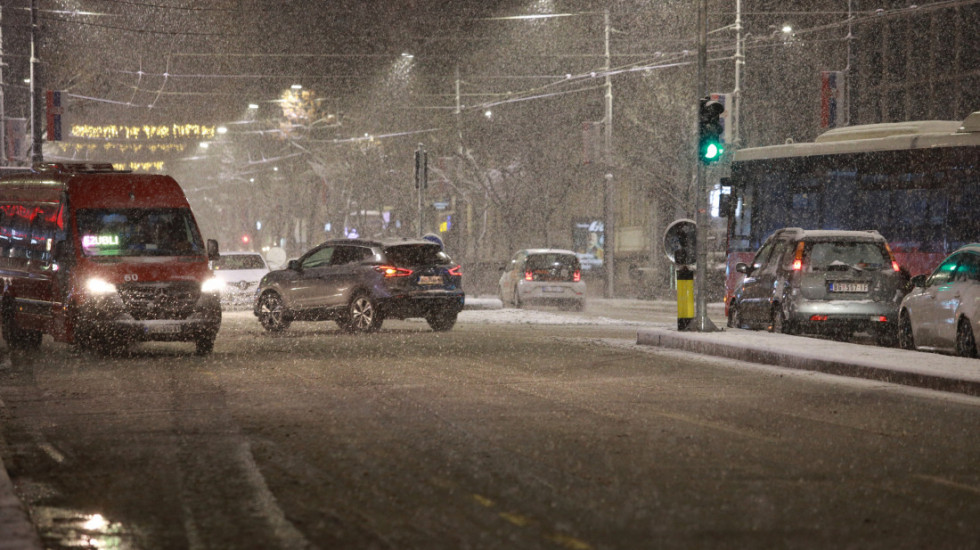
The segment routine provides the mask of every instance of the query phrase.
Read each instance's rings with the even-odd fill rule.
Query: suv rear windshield
[[[580,263],[577,257],[571,254],[547,253],[529,255],[526,262],[526,270],[548,270],[556,268],[566,268],[573,271],[580,269]]]
[[[448,265],[452,263],[451,258],[436,244],[409,244],[405,245],[396,245],[385,248],[384,252],[389,262],[396,266],[403,267],[430,265]]]
[[[814,242],[809,245],[809,266],[811,270],[827,271],[850,268],[877,270],[890,264],[886,249],[881,243],[852,241],[853,242]]]

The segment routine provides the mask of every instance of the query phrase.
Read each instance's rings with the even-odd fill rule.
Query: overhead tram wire
[[[913,15],[943,9],[968,5],[979,4],[980,0],[948,0],[921,5],[916,8],[899,8],[882,12],[866,12],[867,16],[794,31],[794,35],[806,34],[845,26],[849,23],[854,24],[878,20],[883,17]],[[556,77],[554,81],[538,87],[509,93],[512,97],[501,102],[506,103],[556,96],[565,93],[576,93],[580,90],[550,93],[546,89],[576,81],[593,78],[604,77],[606,73],[601,70],[579,73],[570,77]],[[362,57],[388,57],[391,53],[375,54],[255,53],[241,53],[193,52],[191,53],[175,53],[175,57],[211,56],[260,57],[321,57],[325,58]],[[625,65],[609,71],[611,75],[684,66],[687,62],[680,61],[673,63],[652,63],[648,60]],[[745,47],[751,49],[777,46],[781,42],[782,38],[760,37]],[[508,79],[539,78],[525,75],[500,75],[488,76],[472,75],[466,79]],[[246,78],[240,75],[198,75],[193,78]],[[120,104],[127,104],[123,102],[78,95],[77,97],[94,101],[102,101]],[[280,75],[249,75],[248,78],[287,78]],[[680,52],[672,52],[660,57],[677,56],[681,58],[691,55]],[[159,93],[165,95],[177,95],[182,93],[145,90],[146,93]],[[339,77],[334,75],[313,78],[361,78],[353,75]],[[712,49],[712,51],[723,51],[732,49],[732,45]],[[125,74],[138,74],[131,71],[116,71]],[[186,95],[191,95],[195,92],[182,92]],[[199,92],[200,95],[208,95],[208,92]],[[841,40],[834,38],[825,41]],[[182,75],[169,75],[178,78]]]

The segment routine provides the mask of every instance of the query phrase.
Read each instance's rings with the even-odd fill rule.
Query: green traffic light
[[[703,158],[707,160],[713,160],[719,158],[723,152],[723,148],[719,144],[715,143],[708,143],[703,154]]]

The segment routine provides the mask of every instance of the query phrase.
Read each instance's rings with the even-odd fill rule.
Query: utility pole
[[[8,163],[6,155],[7,148],[6,141],[6,125],[5,106],[3,72],[4,63],[3,60],[2,20],[2,12],[3,8],[0,4],[0,166],[7,166]]]
[[[741,11],[742,0],[736,0],[736,18],[735,22],[736,40],[734,86],[733,95],[732,116],[730,117],[731,129],[732,147],[733,151],[740,146],[740,135],[739,131],[740,121],[741,93],[741,70],[744,65],[744,52],[743,47]]]
[[[41,110],[41,103],[37,95],[41,92],[38,86],[39,71],[37,67],[39,60],[36,53],[37,31],[37,0],[31,0],[30,25],[30,96],[32,152],[31,156],[32,164],[43,162],[41,126],[39,121]]]
[[[422,238],[424,231],[423,223],[424,221],[425,195],[428,181],[428,170],[427,153],[422,143],[419,143],[415,153],[415,183],[418,194],[418,237]]]
[[[615,194],[616,184],[612,168],[613,163],[612,144],[613,116],[613,98],[611,74],[610,36],[611,32],[610,13],[607,7],[604,13],[605,90],[604,143],[604,161],[607,171],[603,181],[604,213],[603,231],[604,237],[604,249],[603,262],[605,269],[605,298],[614,298],[615,282]]]
[[[700,157],[700,146],[696,148],[697,181],[695,202],[696,216],[696,265],[695,288],[695,315],[694,330],[700,332],[711,332],[719,330],[707,316],[706,278],[709,269],[707,255],[708,225],[710,221],[708,213],[708,194],[706,182],[706,169]],[[698,54],[697,77],[697,98],[703,98],[706,94],[707,34],[707,0],[698,0]],[[697,115],[700,117],[700,108]]]
[[[848,33],[846,38],[847,50],[847,63],[844,71],[845,79],[845,100],[847,105],[846,114],[846,118],[843,122],[843,126],[848,126],[858,121],[857,110],[857,106],[858,92],[856,84],[856,75],[855,66],[856,62],[855,51],[855,37],[853,33],[853,22],[855,6],[855,0],[848,0]]]

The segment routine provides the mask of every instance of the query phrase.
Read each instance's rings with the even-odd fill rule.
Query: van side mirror
[[[206,246],[207,256],[210,261],[216,261],[220,259],[220,255],[219,246],[217,241],[213,239],[208,239],[206,242]]]

